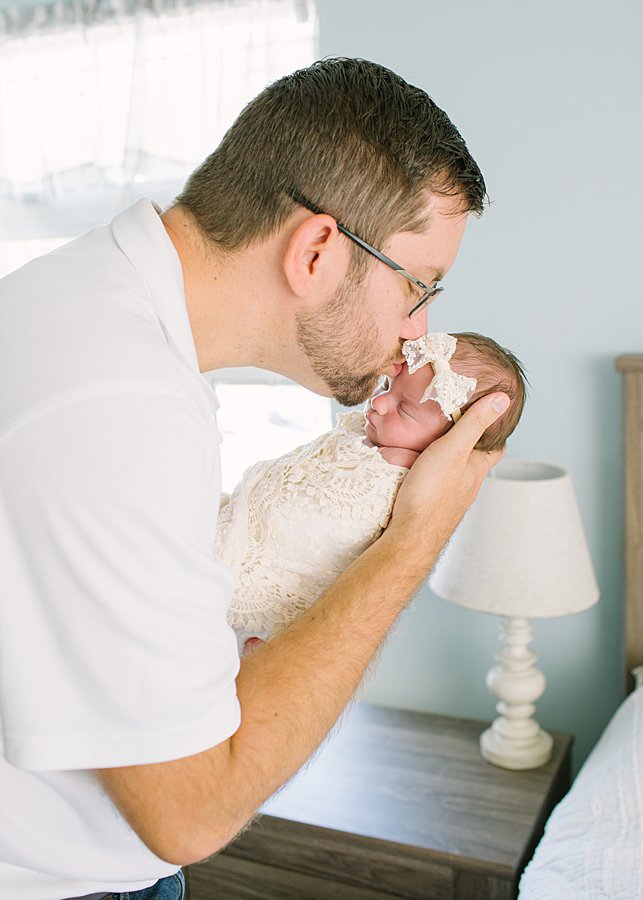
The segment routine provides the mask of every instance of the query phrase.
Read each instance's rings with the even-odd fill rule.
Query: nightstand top
[[[462,857],[491,870],[517,872],[552,806],[552,793],[560,790],[561,771],[568,767],[572,737],[555,733],[552,761],[537,770],[511,771],[491,765],[480,757],[478,739],[489,723],[357,704],[346,716],[339,731],[330,738],[314,760],[261,809],[265,815],[346,835],[401,845],[436,858]]]

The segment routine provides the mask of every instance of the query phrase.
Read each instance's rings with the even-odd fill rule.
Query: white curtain
[[[162,205],[178,193],[187,175],[217,144],[242,107],[269,82],[315,60],[317,53],[315,0],[27,0],[0,0],[0,276],[116,214],[139,196],[150,196]],[[234,370],[216,373],[228,400],[220,424],[227,437],[222,448],[224,488],[231,491],[243,469],[256,460],[252,448],[263,447],[276,455],[331,428],[331,403],[262,370]],[[250,436],[243,430],[248,421],[253,422]]]
[[[21,217],[31,219],[33,209],[84,201],[94,194],[120,198],[129,191],[140,194],[145,183],[166,183],[179,186],[193,167],[213,149],[244,104],[272,80],[315,59],[316,27],[314,0],[96,0],[61,0],[37,3],[0,1],[0,194],[4,223],[0,223],[0,239],[7,236],[7,214],[20,231]]]

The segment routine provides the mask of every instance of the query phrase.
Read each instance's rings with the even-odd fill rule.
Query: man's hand
[[[402,484],[398,493],[388,531],[402,528],[416,535],[425,531],[429,521],[434,535],[438,529],[445,543],[475,498],[487,473],[504,455],[505,450],[486,453],[473,449],[483,433],[508,407],[510,401],[506,394],[490,394],[474,403],[448,433],[431,444],[418,458]]]

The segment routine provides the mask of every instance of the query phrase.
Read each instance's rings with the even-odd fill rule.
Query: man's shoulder
[[[0,282],[0,383],[12,391],[0,388],[0,423],[10,415],[10,407],[23,410],[59,393],[77,390],[89,384],[142,379],[167,383],[177,381],[176,360],[143,285],[130,263],[102,229],[95,229],[102,234],[92,232],[50,254],[36,259]]]
[[[144,287],[133,265],[115,242],[110,225],[102,225],[42,256],[37,257],[4,278],[0,280],[0,296],[3,307],[18,304],[24,308],[36,303],[42,308],[44,303],[50,303],[52,310],[81,299],[84,306],[95,312],[100,308],[100,294],[114,295],[118,290],[134,307],[144,296]],[[147,303],[148,310],[152,311],[152,305]]]

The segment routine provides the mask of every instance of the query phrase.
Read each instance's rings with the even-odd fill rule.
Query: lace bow
[[[402,351],[407,361],[408,370],[410,374],[430,363],[435,374],[420,400],[421,404],[431,399],[437,402],[445,416],[456,420],[461,416],[460,407],[464,405],[472,395],[477,383],[476,379],[461,375],[451,370],[449,361],[456,348],[456,338],[446,333],[428,333],[417,340],[408,340],[403,343]]]

